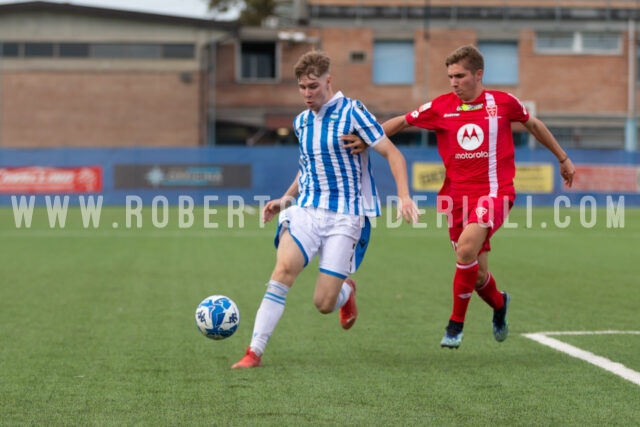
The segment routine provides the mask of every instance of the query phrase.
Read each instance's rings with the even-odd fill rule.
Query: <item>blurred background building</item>
[[[209,47],[233,32],[235,24],[204,20],[45,2],[27,2],[0,5],[0,147],[114,147],[137,146],[195,146],[207,143],[207,109],[210,78],[207,64]]]
[[[217,61],[236,66],[218,71],[216,85],[220,124],[226,123],[217,133],[223,139],[232,122],[222,110],[242,109],[242,125],[254,124],[265,134],[281,128],[280,135],[286,135],[285,124],[299,108],[298,94],[293,89],[292,64],[300,53],[311,48],[323,48],[333,57],[334,85],[352,97],[359,98],[382,120],[408,111],[449,89],[444,62],[446,55],[460,45],[470,43],[478,46],[486,58],[485,86],[512,92],[549,125],[562,144],[571,147],[623,148],[627,133],[635,140],[638,54],[636,35],[638,1],[504,0],[412,0],[392,1],[370,0],[299,0],[292,4],[290,19],[266,20],[262,29],[241,29],[238,38],[218,44]],[[434,144],[433,137],[421,132],[394,138],[396,143],[416,145]],[[518,143],[531,143],[523,133]],[[248,96],[236,97],[239,86]]]
[[[307,49],[323,49],[332,56],[334,88],[362,101],[381,121],[410,110],[449,89],[443,58],[459,45],[470,43],[478,46],[486,58],[485,86],[511,92],[525,102],[533,113],[546,122],[564,147],[636,149],[638,60],[637,23],[639,4],[634,0],[295,0],[278,2],[277,13],[264,19],[262,25],[249,27],[235,23],[45,2],[30,2],[0,5],[0,147],[74,147],[247,145],[296,144],[291,131],[292,118],[303,108],[293,74],[293,64]],[[426,132],[406,132],[393,140],[400,145],[433,145],[434,137]],[[514,128],[518,145],[534,144],[525,134]]]

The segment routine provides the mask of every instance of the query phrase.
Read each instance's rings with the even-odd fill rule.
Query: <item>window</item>
[[[638,47],[637,50],[637,56],[636,67],[636,71],[637,81],[640,82],[640,47]]]
[[[355,63],[364,63],[366,60],[366,53],[363,51],[354,51],[350,52],[350,62]]]
[[[110,44],[108,43],[101,44],[92,44],[93,50],[91,57],[106,58],[148,59],[159,59],[161,58],[172,59],[194,58],[195,46],[192,44],[153,44],[117,43]]]
[[[53,43],[41,43],[25,43],[24,46],[25,50],[24,51],[24,57],[52,57],[54,51],[53,47],[54,47]]]
[[[162,50],[161,45],[155,44],[132,44],[127,47],[127,54],[129,58],[146,59],[153,59],[162,57]]]
[[[19,57],[18,43],[10,42],[3,42],[5,43],[0,43],[0,56],[5,57]]]
[[[574,41],[574,34],[570,32],[555,32],[553,33],[539,33],[536,35],[535,46],[536,50],[540,52],[569,52],[572,50]]]
[[[91,56],[101,58],[105,58],[152,59],[161,57],[161,45],[153,44],[136,44],[114,43],[106,43],[102,44],[93,44],[93,52]]]
[[[483,76],[483,83],[489,85],[517,85],[519,82],[519,63],[518,46],[517,42],[479,42],[478,48],[484,56],[485,68]]]
[[[24,57],[99,58],[148,59],[193,59],[195,55],[195,44],[183,43],[168,43],[164,44],[152,43],[99,43],[77,42],[0,42],[0,57]]]
[[[126,53],[126,49],[125,45],[121,44],[93,44],[92,47],[92,57],[103,58],[121,58],[125,57]]]
[[[241,52],[240,56],[241,60],[240,69],[241,67],[240,80],[251,80],[272,79],[276,78],[276,42],[242,42],[240,48]]]
[[[583,31],[571,32],[539,32],[536,34],[535,47],[536,52],[546,54],[560,53],[563,54],[619,54],[621,51],[621,38],[619,33],[603,32],[585,32]]]
[[[415,65],[413,41],[375,41],[373,49],[373,84],[413,84],[415,80]]]
[[[162,44],[162,58],[183,59],[190,59],[194,58],[195,48],[194,44]]]
[[[617,52],[620,48],[620,37],[618,34],[604,33],[582,33],[582,47],[585,52],[603,52],[610,51]]]
[[[61,43],[59,46],[59,56],[62,57],[70,58],[89,57],[89,43]]]

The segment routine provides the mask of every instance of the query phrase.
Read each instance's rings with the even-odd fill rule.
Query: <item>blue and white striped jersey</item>
[[[350,155],[344,147],[345,142],[338,138],[342,135],[354,133],[370,146],[374,146],[385,137],[382,127],[360,101],[347,98],[339,90],[320,110],[317,115],[308,109],[298,115],[294,120],[294,130],[299,141],[299,196],[297,202],[299,206],[322,208],[341,213],[372,217],[380,215],[380,203],[372,172],[368,150],[356,156]]]

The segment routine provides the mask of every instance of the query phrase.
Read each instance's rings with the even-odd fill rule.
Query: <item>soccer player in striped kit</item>
[[[381,126],[360,101],[347,98],[340,91],[334,92],[331,84],[330,59],[325,52],[311,51],[301,56],[294,67],[299,89],[307,108],[294,119],[294,129],[299,142],[299,171],[294,181],[282,197],[267,203],[262,212],[265,223],[279,213],[279,222],[275,240],[277,249],[276,264],[256,316],[251,342],[244,356],[232,368],[251,368],[261,366],[263,352],[284,310],[287,295],[297,276],[315,256],[319,256],[319,270],[314,295],[314,303],[318,311],[325,314],[339,310],[339,317],[342,328],[347,329],[352,327],[357,317],[357,307],[355,301],[355,282],[347,277],[356,271],[367,247],[370,228],[369,217],[380,216],[380,203],[374,181],[367,151],[353,156],[344,146],[343,136],[353,133],[358,135],[367,145],[387,159],[396,184],[399,201],[398,212],[408,222],[418,222],[418,210],[409,193],[406,163],[402,154],[386,136]]]
[[[510,295],[497,289],[495,278],[488,269],[488,254],[491,249],[490,238],[501,227],[515,200],[514,178],[515,173],[514,145],[511,122],[520,122],[537,140],[557,157],[560,165],[560,173],[566,185],[571,186],[575,170],[574,165],[545,124],[531,115],[516,97],[506,92],[484,89],[482,81],[484,66],[483,56],[474,46],[466,45],[457,49],[447,57],[445,63],[452,92],[439,96],[415,110],[388,120],[383,125],[386,135],[391,136],[410,126],[414,126],[435,131],[439,153],[446,169],[445,182],[438,195],[438,208],[449,215],[449,234],[456,256],[456,268],[453,281],[453,309],[440,345],[444,348],[458,348],[462,343],[465,317],[470,299],[474,291],[493,309],[492,328],[494,337],[499,343],[506,339],[509,331],[506,317]],[[351,143],[346,146],[357,152],[367,148],[355,137],[349,137]]]

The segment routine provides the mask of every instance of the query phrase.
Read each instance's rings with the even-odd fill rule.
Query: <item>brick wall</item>
[[[444,60],[449,53],[463,44],[477,44],[479,37],[478,32],[472,29],[431,28],[427,37],[421,29],[412,32],[416,52],[415,81],[413,85],[375,85],[372,80],[372,60],[374,39],[379,38],[374,28],[360,27],[333,27],[317,29],[322,47],[332,58],[332,81],[334,90],[342,90],[346,96],[362,100],[381,120],[410,110],[440,94],[450,91]],[[612,55],[567,54],[563,55],[535,54],[533,45],[534,31],[522,29],[519,36],[519,64],[519,84],[515,86],[487,86],[488,88],[509,91],[524,101],[536,102],[537,116],[570,115],[576,117],[587,117],[599,115],[624,117],[627,109],[627,39],[622,44],[621,53]],[[254,84],[236,83],[233,75],[235,52],[231,45],[223,46],[218,50],[218,85],[216,89],[216,104],[219,111],[230,107],[268,111],[286,109],[297,112],[304,109],[292,75],[293,64],[299,55],[313,47],[309,45],[284,45],[282,47],[282,78],[278,82]],[[365,62],[351,62],[350,52],[365,52]]]
[[[87,72],[15,71],[4,71],[1,76],[1,111],[0,146],[20,148],[55,147],[191,146],[200,145],[201,119],[201,109],[200,78],[198,73],[190,73],[186,83],[177,72],[114,72],[92,71]]]

